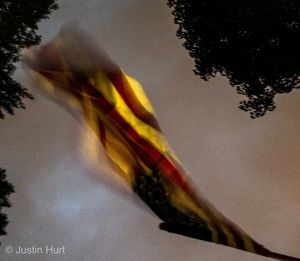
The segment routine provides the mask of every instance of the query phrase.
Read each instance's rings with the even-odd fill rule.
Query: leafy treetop
[[[172,9],[172,13],[175,18],[175,23],[179,25],[177,36],[185,40],[184,46],[195,61],[195,73],[205,80],[215,77],[217,73],[226,76],[232,86],[236,89],[237,93],[245,95],[248,99],[240,102],[240,109],[250,112],[252,119],[263,115],[268,111],[275,110],[274,98],[276,94],[287,93],[300,86],[300,0],[246,0],[242,1],[236,0],[168,0],[168,4]]]
[[[1,26],[0,33],[0,118],[4,118],[4,112],[12,114],[15,108],[24,108],[23,98],[32,98],[28,91],[13,79],[12,76],[15,70],[15,63],[19,61],[20,57],[20,52],[22,48],[38,44],[40,41],[41,37],[36,34],[37,27],[37,23],[41,20],[49,17],[50,13],[57,8],[56,0],[32,0],[28,1],[24,0],[0,0],[0,22]]]

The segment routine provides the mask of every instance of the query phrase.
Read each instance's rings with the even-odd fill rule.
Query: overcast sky
[[[193,61],[176,36],[176,27],[165,1],[141,0],[64,0],[59,3],[59,9],[47,20],[42,22],[38,28],[44,42],[56,35],[63,22],[78,21],[101,45],[124,70],[142,83],[155,109],[163,131],[200,191],[221,211],[261,243],[272,250],[300,257],[300,115],[300,92],[279,96],[276,101],[279,108],[260,119],[251,120],[248,114],[238,109],[239,97],[224,78],[219,77],[205,82],[193,74]],[[26,102],[28,109],[17,111],[15,116],[7,116],[0,125],[0,166],[7,170],[8,179],[15,185],[16,193],[11,196],[13,207],[6,211],[9,215],[8,235],[1,238],[0,260],[91,260],[150,261],[154,260],[219,261],[235,260],[252,261],[270,260],[252,254],[164,232],[158,229],[159,220],[148,211],[115,194],[101,183],[97,177],[99,171],[88,169],[82,162],[78,148],[80,144],[80,125],[72,116],[31,88],[29,81],[22,71],[18,69],[15,78],[31,90],[36,100]],[[6,255],[3,250],[6,245],[28,247],[35,246],[44,248],[48,246],[65,247],[65,255]]]

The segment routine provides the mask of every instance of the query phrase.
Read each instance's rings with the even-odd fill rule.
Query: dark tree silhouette
[[[246,96],[248,100],[240,101],[240,109],[250,112],[252,119],[263,115],[268,111],[275,110],[274,98],[276,94],[287,93],[300,86],[300,0],[247,0],[243,1],[233,0],[168,0],[168,4],[172,9],[172,13],[175,18],[175,23],[179,25],[177,36],[185,40],[184,47],[189,51],[190,55],[195,61],[195,73],[205,80],[215,76],[219,73],[227,77],[231,85],[236,88],[237,92]]]
[[[11,205],[8,200],[8,197],[10,193],[14,192],[14,188],[6,179],[5,170],[4,170],[0,168],[0,236],[5,235],[6,233],[5,228],[8,223],[7,217],[6,215],[2,213],[2,208],[6,207],[10,207]]]
[[[32,0],[28,1],[24,0],[1,0],[0,3],[0,64],[0,118],[3,119],[5,113],[13,114],[15,108],[24,108],[23,98],[33,98],[29,92],[11,77],[16,69],[15,64],[20,60],[20,52],[22,48],[38,44],[40,41],[40,36],[36,34],[37,27],[37,23],[41,20],[49,17],[50,13],[57,8],[56,0]],[[14,192],[14,188],[6,179],[5,170],[0,168],[0,236],[6,234],[5,228],[8,222],[7,216],[2,211],[2,207],[11,207],[7,196],[12,192]]]
[[[37,24],[40,20],[47,18],[52,11],[57,8],[56,0],[32,0],[28,1],[24,0],[0,0],[0,21],[1,25],[0,34],[0,118],[4,118],[4,112],[12,114],[15,108],[24,108],[23,98],[32,98],[28,91],[13,79],[12,76],[15,70],[15,64],[20,58],[20,50],[25,47],[38,44],[41,37],[36,34]]]

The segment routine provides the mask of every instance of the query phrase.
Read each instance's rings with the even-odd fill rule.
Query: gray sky
[[[165,1],[135,0],[92,0],[86,1],[67,0],[59,2],[60,7],[50,18],[39,25],[44,42],[51,39],[58,31],[62,24],[71,20],[80,22],[83,28],[95,36],[101,45],[124,70],[142,83],[156,111],[163,131],[200,191],[221,211],[261,243],[272,250],[300,257],[300,160],[300,116],[299,111],[300,91],[277,97],[278,108],[261,119],[251,120],[248,114],[238,109],[238,103],[240,99],[224,78],[218,78],[205,82],[193,74],[193,62],[176,36],[176,27]],[[268,259],[244,252],[163,232],[158,229],[159,220],[155,216],[109,190],[96,178],[99,173],[94,169],[88,169],[83,163],[78,152],[80,127],[72,116],[31,88],[28,80],[22,71],[18,69],[15,78],[31,90],[37,99],[27,102],[27,109],[17,111],[15,116],[7,116],[0,126],[0,147],[1,153],[0,166],[7,170],[8,178],[15,186],[16,193],[11,196],[13,207],[8,210],[9,217],[8,236],[1,238],[0,260],[119,260],[126,261],[137,260],[150,261],[154,260],[221,261],[232,260],[255,261]],[[65,246],[65,255],[7,255],[2,251],[5,245],[28,247]]]

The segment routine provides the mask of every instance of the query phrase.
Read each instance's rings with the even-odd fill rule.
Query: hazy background
[[[142,83],[157,113],[162,129],[199,189],[220,210],[256,239],[270,249],[300,257],[300,135],[300,92],[278,96],[277,101],[278,108],[264,117],[252,121],[248,114],[238,109],[239,97],[223,77],[206,82],[192,74],[193,62],[176,36],[176,27],[165,1],[141,0],[87,0],[59,1],[59,9],[47,20],[40,24],[40,31],[44,41],[51,39],[63,23],[71,20],[79,21],[85,29],[93,35],[119,65]],[[0,125],[0,166],[7,170],[8,178],[15,186],[16,193],[11,196],[13,207],[6,211],[9,216],[8,235],[1,238],[0,260],[120,260],[124,261],[139,260],[145,261],[156,260],[219,261],[234,260],[257,261],[270,260],[252,254],[164,232],[158,229],[159,220],[148,212],[114,194],[94,178],[93,174],[81,163],[78,151],[79,125],[68,113],[33,90],[23,72],[19,69],[14,77],[31,90],[37,99],[27,102],[27,109],[17,111],[15,116],[7,116]],[[52,245],[60,247],[65,246],[66,254],[54,256],[44,255],[5,255],[3,249],[7,245],[26,247]]]

